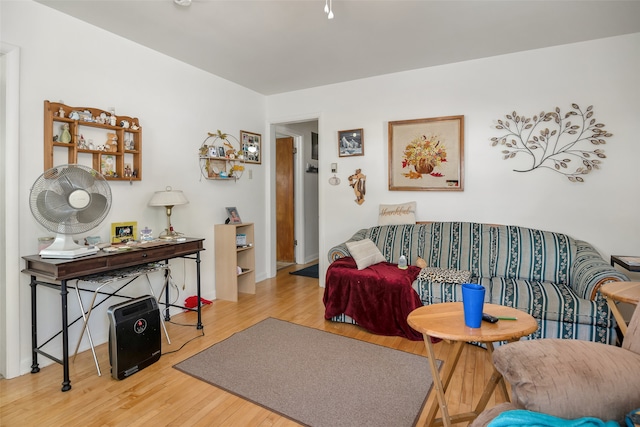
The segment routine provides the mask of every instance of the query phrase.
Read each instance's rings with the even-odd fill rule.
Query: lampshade
[[[156,191],[149,202],[149,206],[173,206],[186,204],[190,203],[184,195],[182,191],[178,190],[174,190],[169,186],[167,186],[165,191]]]

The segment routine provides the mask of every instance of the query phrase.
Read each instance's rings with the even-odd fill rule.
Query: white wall
[[[68,105],[78,107],[115,108],[118,114],[138,117],[143,131],[143,180],[139,182],[110,182],[113,195],[112,208],[105,222],[86,235],[98,235],[107,240],[112,222],[137,221],[140,227],[149,226],[159,233],[167,223],[164,209],[147,207],[147,203],[153,192],[169,186],[184,191],[191,204],[174,208],[172,219],[173,227],[189,236],[206,238],[202,255],[202,296],[208,299],[215,298],[213,230],[216,223],[222,223],[226,217],[224,206],[236,206],[245,222],[256,222],[256,269],[258,281],[266,278],[265,224],[264,211],[266,166],[248,165],[253,172],[253,180],[248,180],[248,172],[238,183],[211,181],[201,178],[198,160],[198,149],[209,131],[223,130],[239,138],[240,129],[265,134],[265,96],[256,93],[36,3],[29,2],[3,2],[0,39],[21,48],[20,87],[20,153],[12,161],[19,162],[19,219],[19,252],[20,256],[37,253],[37,237],[52,234],[37,223],[30,212],[28,202],[31,185],[43,171],[43,100],[62,101]],[[12,324],[19,325],[20,349],[20,372],[27,372],[31,363],[30,342],[29,277],[21,273],[19,301],[6,302],[24,307]],[[45,338],[60,327],[59,293],[41,287],[39,293],[38,310],[41,320],[38,336]],[[195,293],[195,270],[193,262],[179,259],[171,262],[176,283],[187,286],[177,297],[178,303]],[[91,316],[94,341],[105,342],[107,329],[105,310],[109,303]],[[69,294],[70,319],[78,315],[77,303]],[[53,354],[60,354],[58,339],[47,349]],[[70,331],[73,348],[78,335],[78,325]],[[40,358],[43,365],[50,363],[46,359]]]
[[[636,142],[640,131],[640,84],[640,33],[625,36],[525,52],[383,76],[271,96],[267,103],[268,121],[277,123],[284,117],[321,112],[319,124],[320,146],[319,172],[320,248],[321,271],[327,271],[326,254],[330,247],[349,238],[356,230],[377,224],[377,205],[417,200],[418,220],[453,220],[513,224],[562,232],[592,243],[603,254],[640,254],[640,224],[637,220],[640,204],[634,189],[640,181],[640,145]],[[546,170],[523,173],[513,172],[518,162],[502,160],[501,148],[490,146],[490,138],[502,134],[492,126],[513,110],[528,117],[558,107],[565,113],[574,102],[584,108],[593,104],[596,118],[614,135],[604,147],[607,156],[600,170],[588,175],[584,184],[572,183],[559,174]],[[465,115],[465,187],[463,192],[388,191],[387,125],[389,121],[446,116]],[[337,130],[364,128],[365,156],[338,158],[336,135]],[[365,203],[357,206],[346,178],[358,168],[367,176]],[[331,162],[337,162],[342,183],[335,187],[328,184]]]

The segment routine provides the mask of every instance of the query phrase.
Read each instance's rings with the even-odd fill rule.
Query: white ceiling
[[[177,6],[172,0],[36,0],[41,3],[204,70],[266,95],[313,87],[390,73],[618,35],[640,32],[640,0],[573,1],[513,0],[507,1],[333,0],[335,19],[329,20],[324,12],[325,0],[196,0],[188,7]]]

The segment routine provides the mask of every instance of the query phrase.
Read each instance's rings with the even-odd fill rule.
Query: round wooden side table
[[[605,298],[609,307],[613,314],[621,331],[622,335],[626,335],[627,325],[617,306],[617,302],[622,302],[637,305],[640,301],[640,282],[612,282],[604,284],[600,287],[600,291]]]
[[[504,396],[508,399],[507,390],[502,376],[493,366],[493,372],[474,411],[450,416],[448,412],[445,396],[451,377],[460,357],[464,342],[476,342],[485,343],[491,359],[494,347],[492,343],[502,341],[515,341],[538,330],[538,322],[529,314],[514,308],[493,304],[485,303],[483,311],[493,316],[512,318],[517,320],[500,320],[495,323],[482,322],[481,328],[470,328],[465,325],[462,302],[453,302],[423,306],[411,312],[408,317],[408,324],[423,335],[427,351],[436,394],[428,411],[426,421],[427,426],[442,424],[447,427],[454,423],[473,420],[484,410],[488,401],[496,386],[500,384]],[[443,375],[439,372],[431,337],[454,341],[453,358],[450,363],[445,363]],[[442,419],[435,419],[438,407],[442,410]]]

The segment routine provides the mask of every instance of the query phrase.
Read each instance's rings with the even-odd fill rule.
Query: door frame
[[[266,270],[268,277],[274,277],[277,273],[276,250],[276,228],[275,195],[276,180],[275,165],[275,150],[276,140],[279,135],[294,137],[294,146],[300,154],[303,136],[287,128],[287,124],[313,121],[317,121],[320,129],[321,117],[317,114],[299,116],[272,120],[267,120],[266,127],[268,131],[268,153],[263,153],[263,159],[270,169],[266,182],[267,205],[268,209],[266,213],[267,226],[266,235],[267,261]],[[304,160],[302,156],[296,155],[294,163],[294,192],[295,238],[298,243],[295,250],[296,263],[303,263],[304,221],[302,185],[304,169]],[[287,131],[278,133],[279,129]]]
[[[12,378],[28,371],[21,369],[21,361],[24,354],[20,339],[20,328],[14,325],[20,325],[21,315],[20,292],[23,288],[21,284],[20,229],[20,195],[22,190],[20,179],[19,144],[20,102],[19,92],[20,82],[20,48],[0,41],[0,54],[4,56],[5,78],[3,92],[5,108],[3,121],[5,125],[1,143],[5,145],[2,149],[4,161],[2,167],[0,182],[4,187],[0,194],[4,207],[0,229],[0,234],[3,238],[0,244],[0,279],[3,283],[0,287],[0,312],[3,317],[0,321],[0,375],[6,378]],[[7,185],[9,182],[18,184]],[[30,358],[24,357],[25,362]]]

